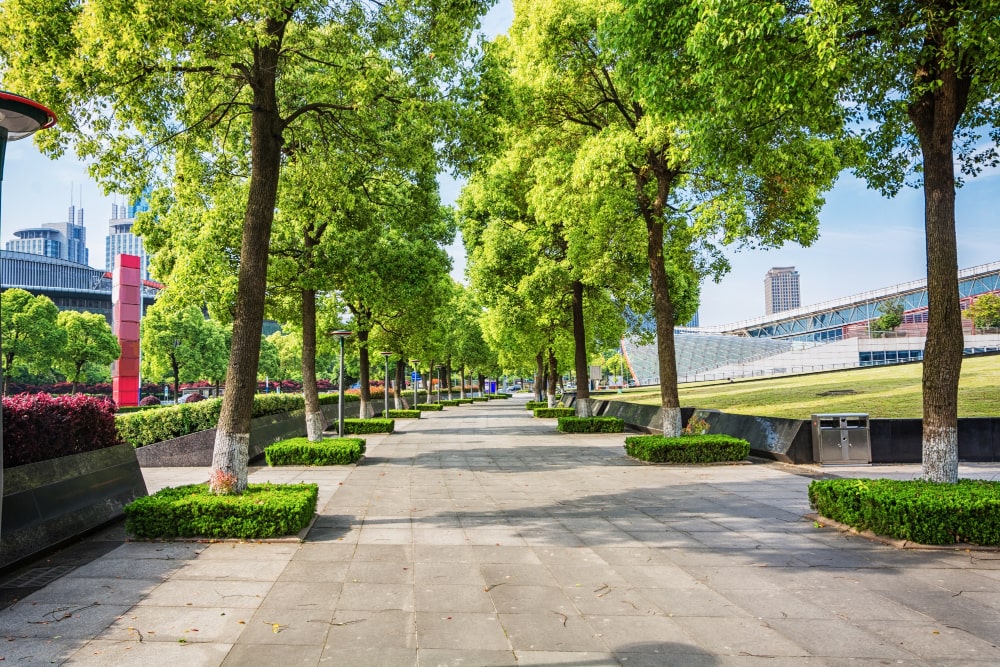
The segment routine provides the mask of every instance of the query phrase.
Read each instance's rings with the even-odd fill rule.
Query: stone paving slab
[[[1000,665],[1000,553],[956,550],[904,551],[808,521],[807,483],[817,475],[916,477],[918,466],[828,468],[764,464],[704,467],[640,465],[624,457],[621,434],[571,436],[555,432],[553,420],[533,419],[517,398],[449,409],[397,424],[397,433],[368,440],[368,457],[356,467],[252,469],[251,481],[316,482],[321,487],[318,517],[303,543],[128,543],[108,551],[0,612],[0,655],[7,663],[95,665],[326,665],[376,666],[476,665],[690,666],[805,665]],[[146,470],[148,488],[204,481],[205,469]],[[961,475],[995,479],[1000,466],[980,464],[961,467]]]

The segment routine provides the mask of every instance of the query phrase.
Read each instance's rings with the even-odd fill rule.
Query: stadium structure
[[[674,329],[679,383],[814,372],[856,367],[902,363],[922,360],[927,327],[927,285],[924,279],[726,325]],[[1000,294],[1000,261],[959,271],[959,296],[963,310],[982,294]],[[635,339],[625,339],[622,346],[632,375],[641,385],[657,384],[659,379],[655,345],[643,344]],[[963,318],[966,355],[1000,351],[1000,332],[977,331],[970,320]],[[900,301],[904,306],[903,324],[892,332],[874,331],[873,327],[885,303]]]
[[[112,320],[112,273],[93,268],[87,265],[37,254],[2,250],[0,254],[0,291],[15,288],[23,289],[35,295],[43,294],[51,299],[60,310],[75,310],[103,314],[110,324]],[[142,292],[143,310],[153,303],[163,285],[152,281],[143,280]]]

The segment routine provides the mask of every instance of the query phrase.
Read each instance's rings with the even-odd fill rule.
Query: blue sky
[[[821,215],[820,238],[810,249],[791,246],[769,251],[728,252],[733,268],[718,284],[708,282],[702,287],[701,324],[721,324],[764,315],[763,277],[771,266],[795,266],[800,273],[802,304],[812,304],[925,277],[926,272],[922,192],[908,188],[891,201],[866,188],[864,183],[845,172],[828,196]],[[102,194],[99,188],[87,175],[86,166],[70,156],[53,161],[41,155],[29,139],[8,144],[3,186],[2,217],[2,241],[11,240],[13,230],[66,219],[72,189],[74,203],[84,206],[91,266],[104,268],[104,241],[113,202],[125,202]],[[957,223],[959,243],[959,267],[964,268],[1000,260],[1000,172],[995,170],[966,183],[957,193]],[[489,37],[506,31],[513,19],[511,0],[501,0],[483,20],[483,30]],[[442,199],[452,203],[461,186],[446,178],[441,181]],[[460,243],[451,248],[456,264],[453,274],[461,280],[465,258]]]

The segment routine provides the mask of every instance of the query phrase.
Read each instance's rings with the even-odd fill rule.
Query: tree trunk
[[[251,168],[247,206],[243,224],[237,294],[225,394],[221,408],[214,446],[212,468],[213,492],[241,492],[246,489],[249,438],[263,319],[269,242],[278,188],[282,141],[282,128],[275,90],[279,56],[285,24],[269,17],[265,29],[270,39],[255,47],[250,83],[253,93],[250,146]]]
[[[317,343],[316,320],[316,290],[302,290],[302,304],[301,308],[302,322],[302,388],[305,405],[305,418],[308,441],[317,442],[323,439],[323,432],[326,426],[325,420],[319,404],[316,370],[316,349]]]
[[[556,388],[558,381],[558,372],[557,361],[553,349],[550,347],[548,351],[548,407],[552,408],[556,406]]]
[[[171,366],[174,379],[173,385],[175,400],[175,404],[179,404],[180,393],[179,386],[179,366],[174,357],[171,357]]]
[[[928,325],[925,348],[922,385],[923,399],[922,466],[924,477],[931,481],[953,483],[958,482],[958,389],[964,344],[958,285],[957,242],[955,224],[955,181],[953,147],[955,130],[966,105],[970,82],[949,69],[936,74],[941,84],[912,103],[908,111],[920,142],[923,160],[927,267]]]
[[[583,306],[583,283],[579,280],[574,280],[572,284],[572,300],[571,304],[574,342],[574,362],[576,377],[576,415],[580,417],[589,417],[593,415],[589,399],[590,395],[587,344]]]
[[[395,375],[393,393],[395,410],[404,409],[405,405],[405,401],[402,395],[405,387],[404,370],[404,361],[401,359],[396,362],[395,371]]]
[[[544,356],[541,351],[536,354],[536,368],[534,378],[534,401],[538,402],[542,401],[543,388]]]
[[[480,397],[485,396],[485,381],[486,379],[484,373],[477,373],[478,387],[478,392]]]
[[[448,401],[453,400],[452,393],[452,373],[451,358],[449,357],[446,363],[445,369],[446,373],[447,397]]]
[[[466,399],[465,384],[465,367],[464,363],[459,366],[460,384],[459,395],[460,399]]]
[[[371,393],[369,384],[370,378],[370,362],[368,344],[369,332],[362,322],[359,321],[357,333],[359,352],[359,372],[360,394],[360,417],[366,419],[374,417],[374,408],[371,397]]]

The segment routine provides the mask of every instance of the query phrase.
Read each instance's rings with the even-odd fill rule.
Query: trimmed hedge
[[[120,437],[134,447],[144,446],[216,427],[223,398],[214,398],[190,404],[186,403],[149,410],[118,415],[115,421]],[[256,394],[254,398],[252,417],[257,417],[304,409],[304,397],[300,394],[272,394]],[[319,397],[320,404],[337,404],[338,394],[324,394]],[[360,400],[357,396],[345,395],[345,402]]]
[[[416,419],[421,417],[421,410],[408,410],[398,409],[400,410],[391,409],[386,412],[387,418],[408,419]]]
[[[239,495],[216,495],[209,492],[207,484],[202,484],[163,489],[153,495],[137,499],[123,508],[126,519],[125,529],[128,533],[138,538],[160,538],[189,537],[255,539],[296,534],[308,525],[315,513],[318,495],[318,484],[299,484],[283,485],[269,484],[250,484],[245,492]]]
[[[475,397],[471,398],[472,403],[473,402],[488,402],[490,397],[486,396],[479,396],[481,397]]]
[[[292,465],[314,465],[321,466],[354,464],[362,458],[366,450],[366,441],[360,438],[330,438],[317,442],[312,442],[303,436],[278,442],[266,447],[264,451],[267,464],[271,466]]]
[[[526,409],[533,410],[539,408],[544,408],[548,407],[547,401],[528,401],[525,405]]]
[[[453,407],[461,404],[461,401],[458,399],[447,399],[437,402],[436,404],[444,406],[449,406]]]
[[[475,401],[474,400],[473,398],[458,398],[460,399],[455,399],[456,403],[461,405],[464,404],[471,404]]]
[[[113,402],[105,398],[96,398],[79,394],[55,397],[45,393],[20,395],[2,398],[3,468],[9,468],[123,444],[115,427],[115,407]]]
[[[508,395],[510,394],[494,393],[484,395],[489,399],[508,399],[512,396]]]
[[[392,433],[394,430],[394,420],[386,418],[370,418],[366,419],[354,418],[346,418],[344,421],[344,432],[347,434],[359,434]]]
[[[808,490],[810,505],[822,516],[851,526],[860,530],[869,530],[877,534],[924,544],[951,544],[965,542],[987,546],[1000,546],[1000,482],[963,479],[956,484],[938,483],[921,480],[861,479],[831,479],[811,482]]]
[[[444,409],[444,405],[440,403],[425,403],[419,404],[419,403],[414,406],[416,410],[422,412],[437,411],[441,411]]]
[[[569,433],[620,433],[624,432],[624,421],[616,417],[559,417],[557,429],[562,432]]]
[[[675,437],[666,437],[658,435],[631,436],[626,438],[624,447],[628,455],[646,462],[691,464],[742,461],[749,455],[750,446],[748,441],[722,434],[706,434]]]
[[[555,418],[575,416],[576,412],[575,408],[558,407],[554,408],[540,407],[533,410],[534,417],[539,418]]]

